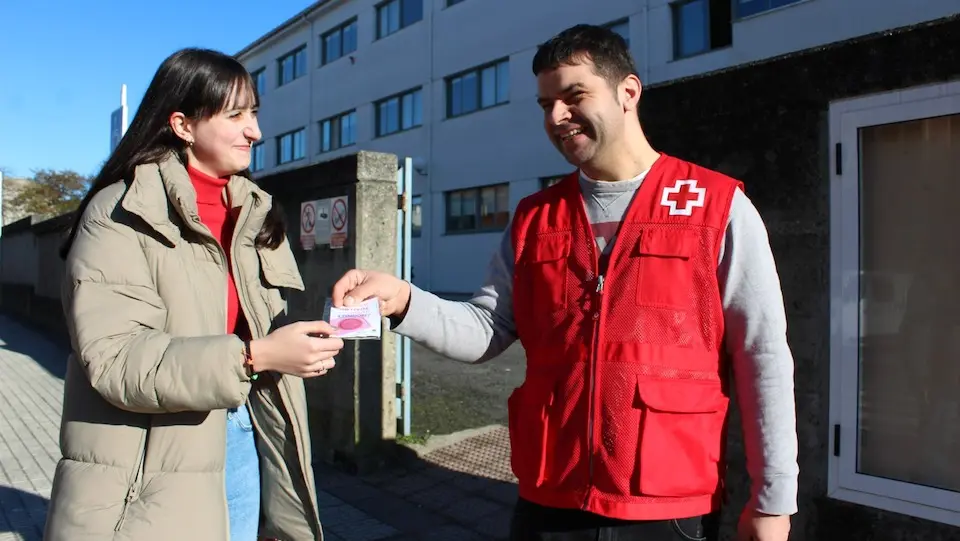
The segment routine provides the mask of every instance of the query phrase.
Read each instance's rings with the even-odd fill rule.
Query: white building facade
[[[957,11],[956,0],[898,1],[856,0],[612,0],[593,2],[572,0],[319,0],[236,55],[254,76],[260,92],[262,141],[254,148],[253,168],[257,177],[302,167],[361,150],[383,151],[414,158],[418,170],[414,178],[415,226],[413,248],[414,283],[437,293],[470,293],[481,283],[489,260],[518,201],[571,169],[545,137],[531,65],[537,46],[564,28],[580,23],[609,25],[628,40],[644,85],[659,85],[860,36],[944,17]]]

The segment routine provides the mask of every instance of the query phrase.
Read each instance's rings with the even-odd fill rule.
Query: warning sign
[[[301,244],[304,250],[312,250],[316,243],[315,239],[316,217],[316,201],[301,202],[300,227],[300,238]]]
[[[349,213],[348,196],[341,196],[330,199],[330,244],[331,248],[342,248],[346,242],[348,230]]]
[[[316,213],[316,223],[314,231],[315,242],[317,246],[330,244],[331,228],[330,215],[331,199],[324,199],[315,201]]]

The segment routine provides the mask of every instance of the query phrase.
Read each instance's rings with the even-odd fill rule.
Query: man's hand
[[[738,523],[738,541],[788,541],[791,524],[789,515],[768,515],[745,508]]]
[[[380,311],[383,316],[405,315],[410,298],[410,286],[407,282],[387,273],[355,269],[349,271],[337,281],[333,288],[332,295],[333,305],[338,308],[355,305],[367,299],[375,297],[380,300]]]

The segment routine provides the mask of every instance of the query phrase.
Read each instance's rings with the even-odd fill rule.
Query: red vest
[[[662,154],[645,178],[624,217],[612,249],[606,274],[598,277],[598,249],[587,217],[576,173],[518,203],[512,230],[515,264],[513,296],[516,327],[527,356],[526,379],[508,400],[512,466],[523,498],[551,507],[577,508],[614,518],[647,520],[690,517],[717,509],[723,493],[723,445],[728,398],[722,351],[724,325],[717,275],[719,252],[734,191],[742,185],[737,180]]]

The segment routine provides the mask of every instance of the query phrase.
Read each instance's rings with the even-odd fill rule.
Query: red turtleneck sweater
[[[202,222],[211,232],[223,248],[229,263],[231,259],[231,243],[235,222],[235,214],[228,207],[224,193],[224,189],[228,182],[229,178],[217,178],[201,172],[192,167],[188,167],[188,173],[197,194],[198,213]],[[226,332],[238,334],[242,337],[246,336],[246,330],[245,320],[239,310],[239,303],[236,285],[232,273],[227,272],[227,311]]]

